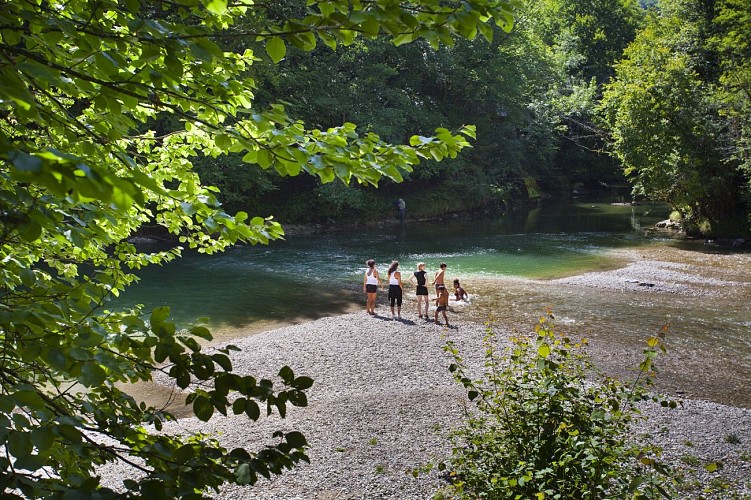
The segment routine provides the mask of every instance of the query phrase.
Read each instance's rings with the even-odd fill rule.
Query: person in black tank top
[[[425,264],[421,262],[417,266],[417,271],[413,273],[409,280],[414,284],[416,279],[416,290],[418,315],[421,319],[423,316],[423,302],[424,304],[424,314],[426,319],[428,319],[429,297],[429,292],[427,286],[427,280],[425,268]]]
[[[397,270],[399,265],[399,261],[392,261],[391,265],[388,270],[389,294],[389,298],[391,309],[392,319],[401,319],[401,309],[403,298],[403,294],[401,277],[401,273]],[[395,304],[397,308],[397,314],[394,310]]]

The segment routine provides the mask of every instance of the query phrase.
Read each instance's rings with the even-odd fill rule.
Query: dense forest
[[[266,56],[251,67],[258,108],[282,102],[291,116],[309,126],[324,129],[349,122],[392,143],[404,143],[414,134],[429,134],[437,125],[454,131],[461,125],[476,125],[477,136],[472,148],[442,163],[424,161],[400,183],[384,180],[378,186],[325,182],[312,176],[280,177],[275,172],[247,168],[239,156],[208,158],[198,163],[203,181],[220,187],[224,203],[231,209],[276,216],[281,222],[331,222],[380,219],[393,216],[393,199],[405,198],[410,217],[420,218],[490,206],[509,206],[545,196],[559,196],[598,191],[618,196],[619,201],[651,199],[668,203],[689,233],[732,236],[748,235],[751,210],[751,159],[749,155],[749,117],[751,41],[746,28],[751,24],[751,3],[743,0],[639,3],[635,0],[601,0],[586,2],[545,1],[524,3],[516,11],[514,29],[507,33],[496,27],[484,36],[459,38],[433,51],[427,38],[401,47],[381,38],[361,38],[351,45],[331,48],[321,44],[311,51],[289,44],[283,59],[275,65]],[[282,18],[304,14],[304,1],[286,0],[267,16]],[[253,47],[256,41],[236,39],[231,43]]]
[[[411,218],[515,204],[549,195],[627,186],[626,199],[656,199],[671,205],[689,233],[748,236],[751,208],[751,31],[751,0],[673,0],[646,5],[626,0],[563,1],[323,0],[236,1],[220,0],[67,0],[62,3],[0,0],[0,427],[0,487],[7,498],[198,498],[231,484],[249,485],[307,461],[308,442],[299,431],[277,432],[256,447],[229,450],[204,433],[150,432],[175,418],[168,410],[137,402],[122,387],[158,377],[185,391],[195,417],[205,422],[218,413],[247,416],[248,422],[305,405],[313,380],[281,366],[275,382],[233,372],[230,346],[205,351],[202,343],[213,338],[201,319],[185,330],[173,323],[168,306],[116,308],[109,302],[138,280],[137,270],[177,260],[185,250],[212,255],[237,243],[264,244],[283,237],[282,222],[375,220],[391,216],[393,198],[404,197]],[[132,239],[155,228],[172,236],[168,249],[138,249]],[[134,473],[115,478],[117,492],[102,484],[99,467],[112,461],[130,465]]]

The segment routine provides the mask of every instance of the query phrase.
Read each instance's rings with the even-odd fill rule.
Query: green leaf
[[[720,462],[711,462],[706,464],[705,463],[704,467],[708,472],[712,473],[716,472],[722,468],[723,464]]]
[[[228,4],[227,0],[205,0],[205,5],[208,11],[212,13],[217,15],[221,15],[225,13],[227,9],[227,4]]]
[[[31,441],[32,443],[39,453],[43,453],[54,445],[56,436],[49,427],[37,427],[31,431]]]
[[[304,376],[296,378],[291,384],[292,387],[299,390],[304,390],[310,388],[314,384],[314,380],[312,378]]]
[[[260,409],[258,405],[255,401],[251,400],[247,400],[245,411],[246,414],[251,420],[256,421],[260,416]]]
[[[247,401],[245,398],[238,398],[233,402],[232,407],[233,414],[238,415],[244,412],[246,407]]]
[[[215,142],[218,147],[226,151],[228,151],[232,145],[232,138],[228,135],[224,134],[220,134],[215,137]]]
[[[13,397],[15,400],[18,407],[26,407],[32,410],[40,410],[46,406],[41,396],[35,391],[26,390],[13,393]]]
[[[81,371],[82,375],[80,379],[81,383],[86,387],[96,387],[101,385],[106,378],[106,372],[98,363],[92,362],[87,362],[83,364]]]
[[[28,91],[21,80],[14,76],[11,76],[6,72],[3,79],[0,79],[0,97],[5,97],[14,102],[24,111],[28,111],[32,108],[34,101],[32,96]]]
[[[362,24],[361,22],[361,27],[366,34],[373,37],[379,34],[380,30],[380,24],[374,16],[369,16]]]
[[[24,432],[12,431],[9,436],[6,445],[8,452],[15,457],[19,458],[24,457],[32,453],[33,447],[29,433]]]
[[[9,156],[14,167],[20,171],[38,174],[42,172],[43,164],[42,160],[36,156],[32,156],[24,152],[18,151],[11,151]]]
[[[271,37],[267,43],[265,49],[267,53],[274,63],[277,63],[283,59],[286,55],[286,46],[282,38],[278,37]]]
[[[307,441],[302,433],[295,431],[288,433],[285,436],[286,441],[294,448],[302,449],[308,445]]]
[[[549,344],[543,343],[538,347],[537,352],[540,357],[545,358],[549,357],[551,353],[551,348]]]
[[[14,469],[21,469],[31,471],[36,471],[46,466],[47,464],[47,457],[40,455],[28,454],[17,458],[14,464]]]
[[[215,408],[208,398],[202,395],[198,395],[193,402],[193,409],[194,413],[198,419],[204,421],[208,421],[212,416]]]
[[[155,499],[160,498],[166,498],[165,485],[161,480],[146,480],[141,483],[141,494],[143,498],[151,498]]]
[[[47,355],[47,359],[50,365],[59,370],[64,369],[67,363],[67,358],[60,349],[53,348],[48,351]]]
[[[242,485],[248,485],[253,484],[253,475],[249,463],[243,463],[238,465],[234,472],[237,484]]]
[[[161,306],[154,309],[153,310],[150,317],[150,321],[152,329],[156,328],[163,324],[169,316],[170,312],[170,308],[166,306]]]
[[[129,12],[135,14],[139,12],[141,7],[140,2],[140,0],[125,0],[125,3],[127,8]]]
[[[229,357],[224,354],[219,353],[211,354],[211,359],[216,363],[221,366],[224,370],[228,372],[232,371],[232,363]]]
[[[20,271],[19,276],[20,274],[21,281],[25,286],[29,287],[33,286],[36,281],[36,277],[34,271],[27,268],[25,268]]]
[[[206,327],[200,326],[196,326],[191,328],[190,332],[194,335],[198,337],[209,341],[213,339],[213,337],[210,332]]]
[[[291,368],[285,365],[285,366],[281,368],[278,374],[285,384],[290,385],[294,382],[294,374]]]

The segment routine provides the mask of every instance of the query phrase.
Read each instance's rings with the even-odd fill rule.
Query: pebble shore
[[[296,376],[307,375],[316,381],[308,393],[309,406],[303,408],[289,407],[285,420],[275,415],[251,423],[245,416],[229,417],[216,416],[206,423],[190,417],[165,424],[166,433],[201,432],[217,438],[227,449],[242,447],[254,451],[271,442],[273,431],[302,431],[309,443],[310,462],[269,480],[262,479],[253,487],[226,486],[217,499],[430,499],[446,485],[444,476],[436,470],[414,478],[410,471],[432,460],[446,459],[450,455],[449,431],[462,423],[467,401],[465,391],[455,382],[447,368],[453,361],[443,348],[447,339],[454,341],[467,365],[481,371],[483,358],[481,342],[487,327],[471,320],[471,314],[449,314],[450,328],[416,316],[412,302],[403,310],[402,319],[393,321],[380,295],[376,318],[359,311],[257,333],[250,331],[228,342],[242,348],[232,356],[235,373],[280,381],[276,374],[283,365],[291,366]],[[708,361],[701,348],[696,355],[674,347],[675,361],[669,355],[659,376],[669,383],[657,385],[674,397],[686,397],[676,409],[665,409],[655,404],[644,405],[645,419],[634,427],[632,435],[641,442],[651,442],[663,448],[663,458],[683,480],[675,499],[751,499],[751,410],[722,404],[715,401],[748,402],[748,367],[741,358],[732,364]],[[614,252],[625,265],[613,270],[589,273],[545,282],[560,287],[583,287],[665,297],[678,295],[746,303],[751,289],[751,253],[720,255],[658,247]],[[595,364],[619,376],[629,376],[624,367],[637,366],[642,348],[602,336],[589,344],[588,349]],[[532,330],[535,322],[508,317],[494,328],[500,340]],[[101,469],[104,485],[115,488],[134,472],[121,465],[109,465]],[[705,465],[722,464],[718,471],[709,473]],[[736,395],[730,401],[720,390]],[[169,386],[169,379],[156,381]]]
[[[275,379],[280,366],[289,365],[297,375],[311,376],[316,384],[308,391],[309,407],[291,408],[285,420],[275,414],[254,424],[241,417],[214,417],[208,424],[189,417],[166,425],[166,432],[202,432],[216,437],[228,448],[260,449],[276,430],[300,430],[310,442],[310,462],[269,480],[262,479],[253,487],[227,486],[217,498],[236,499],[429,499],[447,483],[438,470],[415,478],[409,472],[430,460],[447,458],[450,451],[446,433],[461,424],[467,396],[453,379],[447,368],[452,361],[442,348],[448,338],[455,342],[468,366],[482,367],[482,338],[487,327],[470,322],[452,322],[451,328],[418,318],[414,313],[403,314],[402,320],[393,320],[382,305],[374,318],[364,312],[328,317],[231,341],[243,350],[232,357],[236,373]],[[665,450],[664,458],[687,476],[680,498],[740,498],[751,494],[751,411],[704,401],[685,400],[678,409],[666,410],[650,405],[644,411],[650,418],[634,430],[634,435],[647,434]],[[704,464],[721,461],[723,468],[715,473],[706,472]],[[104,477],[117,478],[118,471],[108,471]],[[499,327],[496,331],[502,339],[506,333]],[[734,491],[740,496],[731,497],[729,491]],[[595,360],[599,353],[590,352]]]

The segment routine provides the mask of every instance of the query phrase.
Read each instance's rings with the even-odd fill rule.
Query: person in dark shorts
[[[413,279],[416,280],[417,309],[419,318],[423,318],[422,309],[422,305],[424,302],[424,311],[425,319],[428,320],[429,300],[429,293],[427,285],[427,274],[425,270],[425,264],[421,262],[417,264],[417,269],[410,278],[410,282],[414,283]]]
[[[442,312],[447,327],[449,323],[447,316],[447,311],[449,299],[449,295],[448,291],[444,285],[438,285],[437,288],[438,294],[438,298],[434,299],[437,307],[435,313],[435,323],[440,324],[438,317],[439,312]]]
[[[436,290],[436,299],[440,296],[439,290],[439,286],[445,286],[445,272],[447,267],[447,263],[440,263],[440,269],[436,272],[435,277],[433,284]]]
[[[401,277],[401,273],[397,270],[399,265],[399,261],[392,261],[392,262],[388,270],[389,294],[389,298],[392,316],[392,319],[401,319],[401,309],[403,298],[403,291]],[[396,316],[394,309],[396,304],[397,310]]]
[[[366,262],[368,268],[364,276],[363,292],[367,294],[366,309],[367,313],[371,315],[375,315],[375,308],[377,291],[381,284],[378,272],[375,267],[375,260],[371,259]]]

